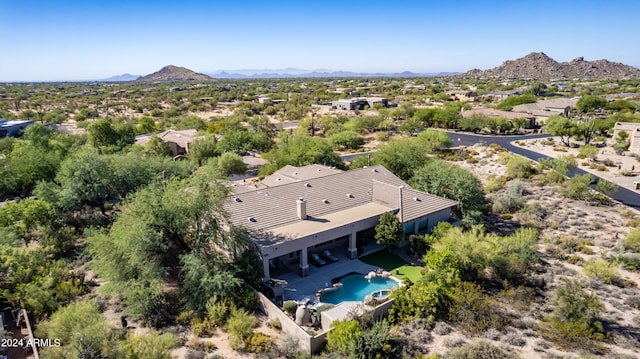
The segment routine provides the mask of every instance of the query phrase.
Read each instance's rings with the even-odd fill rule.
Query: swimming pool
[[[343,284],[343,287],[335,291],[328,292],[323,294],[320,300],[321,302],[326,303],[337,304],[344,301],[364,301],[365,296],[379,290],[388,289],[398,287],[398,282],[390,278],[375,277],[368,281],[363,274],[351,274],[344,277],[338,281]]]

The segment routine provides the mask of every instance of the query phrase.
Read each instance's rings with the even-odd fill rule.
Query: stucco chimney
[[[297,214],[298,218],[303,220],[307,218],[306,207],[306,201],[301,197],[296,201],[297,207]]]

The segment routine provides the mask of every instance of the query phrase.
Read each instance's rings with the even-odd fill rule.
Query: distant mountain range
[[[128,73],[111,77],[104,79],[98,81],[109,82],[122,82],[131,81],[135,80],[141,76],[139,75],[132,75]]]
[[[474,69],[459,76],[467,78],[499,78],[508,79],[512,78],[527,79],[617,79],[640,78],[640,69],[627,65],[615,62],[611,62],[605,59],[592,61],[585,61],[583,57],[579,57],[567,62],[558,62],[542,52],[533,52],[523,57],[515,60],[509,60],[504,62],[500,66],[487,70]]]
[[[460,73],[454,72],[428,73],[415,73],[406,71],[397,73],[360,73],[343,71],[316,70],[312,71],[292,68],[283,69],[241,70],[220,71],[208,73],[197,73],[187,68],[169,65],[156,72],[145,76],[132,75],[127,73],[100,80],[106,82],[124,82],[128,81],[149,82],[172,82],[195,81],[209,81],[215,79],[234,79],[287,78],[317,78],[362,77],[424,77],[447,76],[455,75]]]
[[[170,82],[210,81],[216,79],[302,78],[338,78],[361,77],[429,77],[458,76],[466,78],[499,78],[508,79],[512,78],[529,79],[615,79],[640,78],[640,69],[627,65],[606,60],[586,61],[582,56],[568,62],[558,62],[542,52],[533,52],[523,57],[515,60],[508,60],[499,66],[488,70],[473,69],[463,74],[455,72],[425,73],[415,73],[410,71],[390,73],[366,73],[343,71],[333,71],[321,69],[311,71],[307,70],[292,68],[281,69],[241,70],[220,71],[207,73],[197,73],[187,68],[170,65],[164,67],[158,71],[142,77],[126,74],[111,77],[100,81]]]
[[[316,70],[312,71],[297,69],[270,70],[266,69],[264,70],[240,70],[220,71],[207,74],[215,78],[226,79],[264,78],[332,78],[355,77],[429,77],[448,76],[460,74],[456,72],[424,73],[416,73],[407,71],[403,72],[385,73],[381,72],[373,73],[366,73],[342,71]]]

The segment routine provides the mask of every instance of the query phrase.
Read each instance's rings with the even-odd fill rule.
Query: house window
[[[428,228],[428,217],[424,217],[426,218],[421,218],[418,222],[418,231],[419,233],[423,233],[427,232]]]
[[[415,222],[411,221],[413,222],[407,223],[404,226],[404,233],[407,234],[413,234],[415,230]]]

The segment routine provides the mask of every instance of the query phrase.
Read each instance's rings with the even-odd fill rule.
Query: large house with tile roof
[[[287,166],[269,176],[252,188],[237,185],[231,187],[233,194],[225,205],[232,224],[247,228],[251,233],[263,261],[265,281],[270,280],[270,265],[277,261],[289,263],[299,262],[299,273],[304,276],[309,274],[309,257],[326,249],[345,252],[349,258],[356,258],[358,241],[363,240],[379,222],[380,215],[386,212],[393,212],[403,225],[405,234],[425,233],[431,230],[437,223],[450,220],[451,210],[458,202],[413,189],[399,178],[382,166],[376,166],[347,171],[343,171],[319,165],[301,167]]]
[[[196,129],[188,129],[186,130],[169,130],[153,135],[150,134],[138,136],[136,138],[135,144],[144,146],[154,136],[160,138],[165,144],[171,152],[173,156],[187,154],[189,151],[189,145],[199,139],[203,139],[205,136],[199,136]],[[220,139],[220,135],[216,135],[216,140]]]
[[[511,112],[521,112],[535,117],[538,123],[544,123],[550,116],[557,115],[568,117],[571,108],[575,108],[578,100],[577,98],[553,98],[551,99],[540,100],[534,103],[523,104],[514,106]]]

